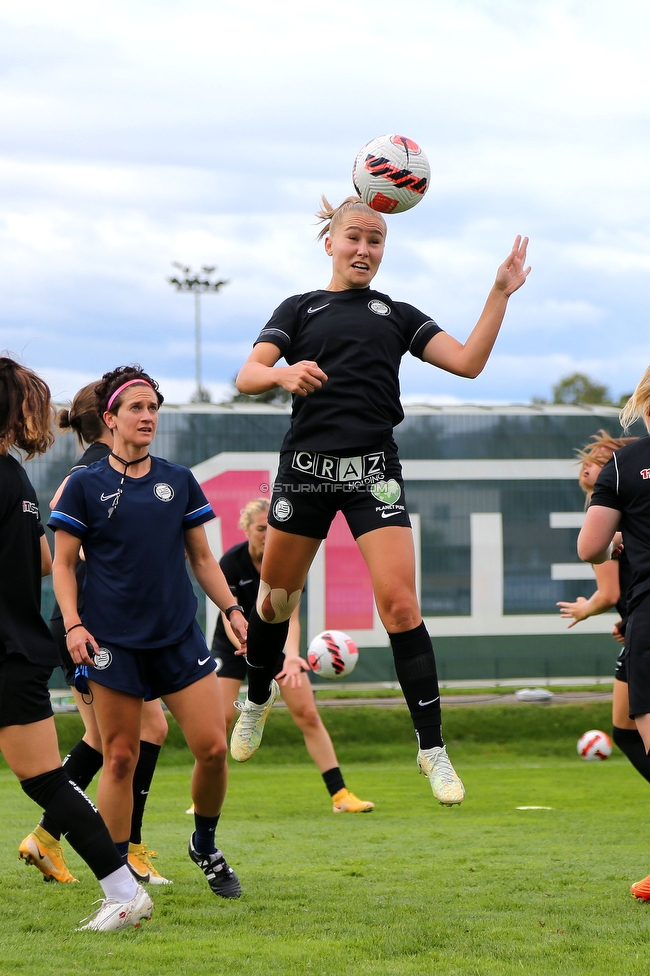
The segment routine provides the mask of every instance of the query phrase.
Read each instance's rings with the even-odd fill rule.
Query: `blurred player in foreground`
[[[628,617],[625,629],[624,663],[626,671],[629,697],[628,716],[633,720],[643,743],[636,761],[624,750],[639,771],[648,778],[642,762],[650,747],[650,438],[645,436],[616,451],[602,469],[596,481],[584,524],[578,539],[578,553],[581,559],[596,564],[605,564],[611,557],[611,543],[620,529],[631,572],[631,584],[626,592]],[[650,431],[650,367],[621,413],[621,423],[625,430],[640,418]],[[631,886],[632,894],[644,900],[650,900],[650,876]]]
[[[529,269],[525,267],[527,239],[518,238],[498,273],[480,318],[464,345],[442,331],[428,315],[370,288],[384,255],[387,227],[383,217],[353,197],[335,209],[323,198],[320,217],[326,253],[332,260],[329,286],[284,300],[261,332],[236,381],[240,392],[257,395],[279,386],[293,394],[291,427],[284,440],[271,504],[258,599],[249,619],[248,696],[231,736],[231,756],[245,762],[260,745],[265,719],[279,690],[274,679],[286,641],[290,618],[299,601],[309,567],[338,510],[342,511],[369,569],[377,608],[391,643],[397,676],[409,708],[418,742],[417,764],[430,781],[434,796],[445,805],[461,803],[466,792],[447,755],[443,740],[437,670],[430,637],[422,619],[416,596],[414,547],[393,428],[404,418],[399,396],[399,365],[406,351],[427,363],[461,376],[476,377],[485,366],[501,325],[510,295],[525,283]],[[276,365],[283,356],[289,366]]]
[[[99,880],[105,896],[97,912],[81,928],[108,931],[139,924],[141,919],[150,917],[154,906],[145,889],[138,885],[114,845],[98,811],[62,768],[48,687],[49,677],[60,661],[56,646],[40,612],[40,577],[50,573],[51,557],[40,519],[37,498],[19,461],[10,453],[24,451],[27,459],[45,452],[52,442],[52,411],[49,388],[37,375],[8,357],[0,358],[0,750],[26,793],[62,831]]]

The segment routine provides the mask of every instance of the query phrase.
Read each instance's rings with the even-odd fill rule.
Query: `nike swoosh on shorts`
[[[210,658],[210,655],[204,659],[198,659],[198,662],[199,666],[203,666]]]
[[[389,518],[395,515],[400,514],[400,510],[394,510],[390,511],[382,511],[381,516],[383,518]]]

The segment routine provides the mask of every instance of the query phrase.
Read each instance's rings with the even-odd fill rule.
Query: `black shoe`
[[[214,854],[201,854],[195,850],[193,841],[194,835],[191,835],[188,847],[188,853],[190,857],[201,869],[204,873],[211,889],[216,895],[226,898],[239,898],[242,892],[240,883],[233,869],[228,865],[222,852],[218,848]]]

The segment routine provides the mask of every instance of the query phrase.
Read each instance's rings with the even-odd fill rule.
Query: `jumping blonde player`
[[[393,428],[403,419],[398,376],[402,356],[408,352],[427,363],[460,376],[476,377],[485,366],[499,331],[510,297],[525,281],[527,239],[517,237],[512,250],[500,268],[478,321],[464,345],[447,334],[424,312],[370,288],[384,256],[387,226],[383,217],[353,197],[334,209],[323,197],[320,213],[325,250],[332,263],[329,285],[283,301],[262,330],[236,381],[240,392],[257,395],[279,386],[293,394],[291,425],[282,446],[279,470],[273,492],[256,607],[250,615],[247,663],[249,693],[231,737],[231,756],[245,762],[260,745],[264,722],[279,690],[274,680],[287,638],[289,620],[299,601],[309,567],[338,510],[342,511],[369,569],[378,612],[390,638],[397,675],[411,714],[418,743],[417,764],[429,780],[435,797],[446,805],[461,803],[466,792],[447,755],[443,740],[437,672],[431,641],[421,617],[416,595],[414,547]],[[288,365],[277,365],[283,356]]]

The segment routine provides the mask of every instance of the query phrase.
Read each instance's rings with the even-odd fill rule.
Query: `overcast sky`
[[[47,377],[58,400],[117,364],[138,361],[157,378],[169,402],[185,402],[195,386],[193,300],[165,283],[175,260],[192,266],[215,265],[228,286],[203,300],[204,380],[216,399],[223,395],[273,308],[288,295],[326,286],[330,270],[313,222],[321,192],[337,203],[352,191],[350,169],[358,148],[377,134],[397,132],[420,142],[432,165],[431,189],[416,210],[390,217],[387,250],[375,287],[419,307],[460,340],[467,336],[516,233],[530,236],[531,277],[513,298],[493,356],[481,377],[464,381],[405,357],[401,377],[406,401],[528,402],[570,371],[584,371],[619,395],[632,389],[650,360],[650,193],[649,59],[650,3],[642,0],[431,0],[348,2],[190,0],[20,1],[0,0],[0,246],[2,285],[0,344]]]

